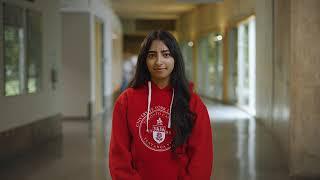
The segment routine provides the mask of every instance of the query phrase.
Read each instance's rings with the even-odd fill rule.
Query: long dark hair
[[[189,105],[191,94],[189,87],[189,83],[187,79],[185,74],[185,70],[183,58],[178,44],[176,40],[173,35],[166,31],[162,30],[156,30],[158,31],[153,31],[148,34],[142,43],[138,57],[137,65],[135,75],[132,81],[130,83],[128,87],[137,88],[145,84],[146,82],[151,80],[151,76],[148,70],[146,62],[147,56],[151,45],[154,40],[161,40],[169,49],[170,53],[174,60],[174,68],[170,76],[170,83],[175,91],[175,95],[172,108],[171,121],[173,129],[175,132],[175,136],[172,143],[172,150],[175,151],[175,149],[186,142],[188,138],[191,133],[193,127],[195,115],[190,109]]]

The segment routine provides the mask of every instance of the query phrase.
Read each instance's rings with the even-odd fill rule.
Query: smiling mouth
[[[153,70],[158,71],[165,70],[167,68],[156,68]]]

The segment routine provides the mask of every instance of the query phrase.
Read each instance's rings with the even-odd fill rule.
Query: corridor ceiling
[[[177,2],[177,0],[112,0],[111,3],[112,3],[112,7],[116,13],[117,14],[122,18],[129,19],[176,19],[180,16],[179,15],[185,12],[187,12],[191,10],[197,6],[197,4],[193,3]]]

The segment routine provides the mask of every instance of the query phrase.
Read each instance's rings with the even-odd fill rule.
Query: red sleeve
[[[187,154],[190,159],[189,163],[187,167],[187,174],[185,180],[189,179],[196,180],[200,179],[203,180],[209,180],[211,175],[213,164],[213,152],[212,133],[209,115],[206,107],[198,96],[196,96],[195,108],[196,118],[193,130],[191,136],[190,136],[187,150]]]
[[[120,98],[116,101],[113,113],[112,126],[109,155],[109,169],[113,180],[139,180],[141,179],[137,172],[132,165],[132,157],[130,148],[131,144],[131,134],[130,134],[127,120],[126,116],[127,104],[126,99],[124,94],[119,97]]]

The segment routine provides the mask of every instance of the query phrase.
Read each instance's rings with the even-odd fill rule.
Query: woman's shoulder
[[[119,102],[127,101],[129,97],[130,98],[131,98],[138,95],[139,94],[140,94],[143,88],[135,88],[129,87],[123,91],[118,97],[116,101],[121,101]]]
[[[193,91],[191,92],[190,105],[191,109],[196,109],[200,108],[201,109],[206,108],[206,107],[200,96],[196,93],[198,92]]]
[[[203,102],[202,101],[200,97],[197,93],[198,92],[192,91],[191,94],[190,102],[193,103]]]
[[[123,94],[124,95],[128,96],[132,96],[139,93],[143,92],[144,88],[145,89],[142,85],[141,87],[133,88],[134,87],[129,87],[122,92],[121,95]]]

